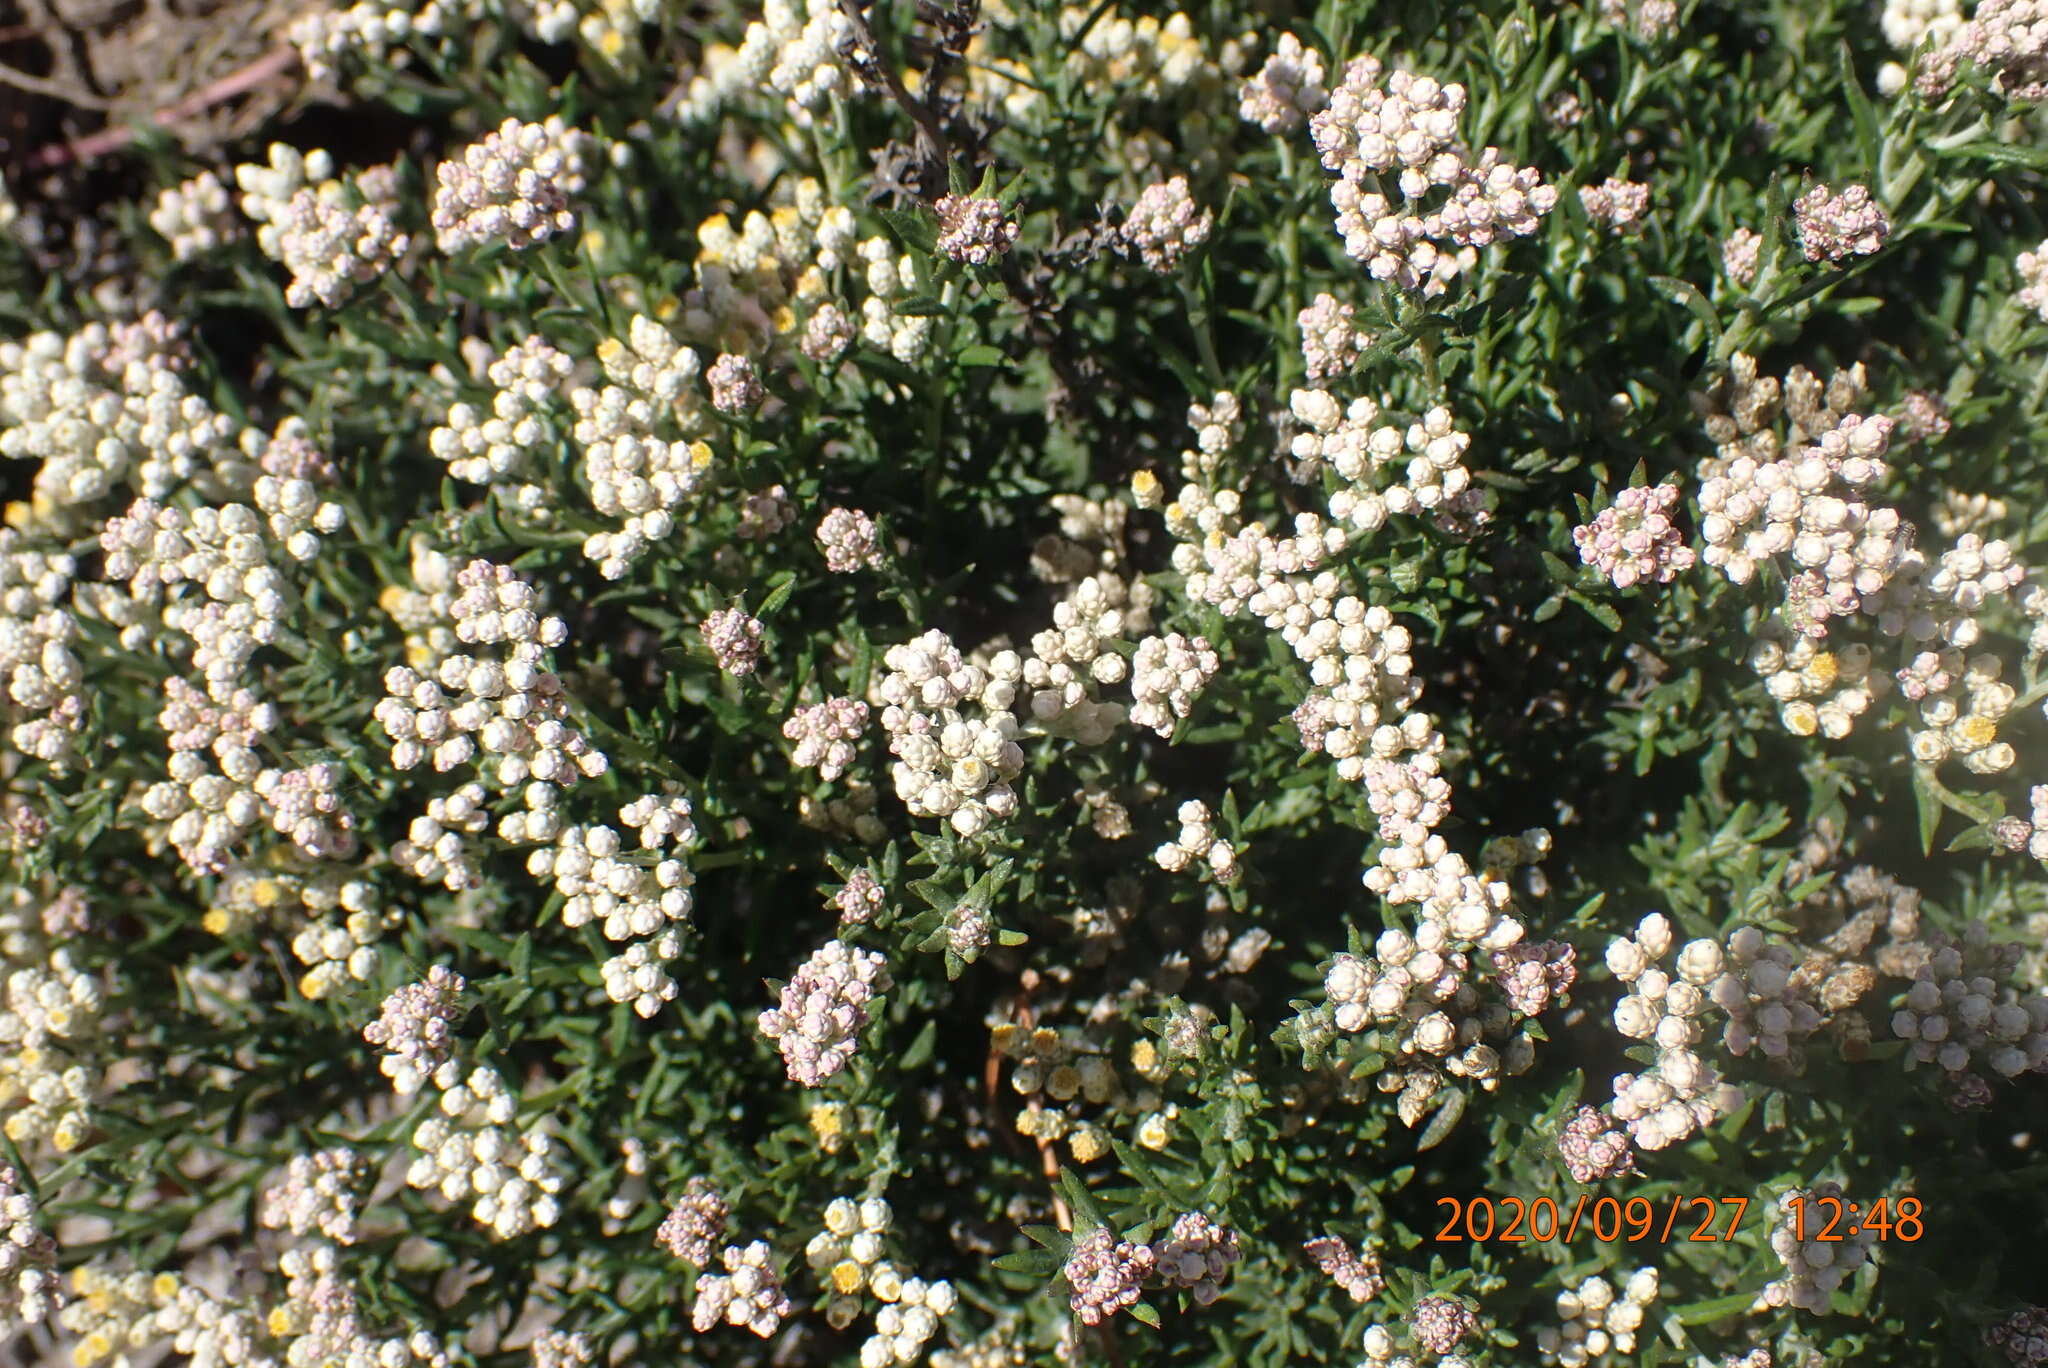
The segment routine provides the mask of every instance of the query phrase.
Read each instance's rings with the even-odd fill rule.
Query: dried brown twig
[[[290,70],[298,61],[298,54],[288,46],[274,50],[237,71],[150,116],[148,121],[162,128],[191,120],[214,106],[257,87]],[[89,161],[125,146],[138,135],[134,125],[110,127],[71,142],[47,144],[28,157],[28,165],[36,170]]]

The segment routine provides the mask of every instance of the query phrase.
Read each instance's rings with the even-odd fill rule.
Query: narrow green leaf
[[[927,256],[933,255],[936,250],[937,224],[930,212],[920,206],[914,209],[883,209],[879,214],[896,235],[906,246]]]
[[[1449,1089],[1443,1094],[1444,1099],[1437,1107],[1434,1114],[1417,1141],[1417,1152],[1426,1152],[1445,1140],[1461,1118],[1466,1106],[1466,1095],[1462,1089]]]
[[[936,1040],[937,1024],[935,1020],[928,1020],[913,1042],[896,1061],[897,1067],[906,1071],[915,1070],[928,1063],[933,1054]]]
[[[1941,820],[1941,803],[1933,787],[1932,773],[1926,766],[1915,764],[1913,786],[1918,809],[1919,831],[1924,855],[1931,854],[1933,840]]]
[[[792,571],[785,571],[772,581],[773,587],[768,595],[754,611],[754,616],[764,618],[773,614],[787,602],[792,595],[797,575]]]
[[[1648,282],[1674,301],[1680,303],[1698,319],[1706,333],[1709,354],[1718,353],[1723,328],[1712,304],[1699,289],[1683,279],[1670,276],[1651,276]]]

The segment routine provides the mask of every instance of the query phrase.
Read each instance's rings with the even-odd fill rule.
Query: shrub
[[[1585,4],[1072,6],[555,4],[402,2],[301,16],[289,37],[315,89],[404,126],[399,156],[367,120],[318,146],[289,118],[216,156],[151,135],[119,155],[160,190],[82,199],[106,178],[17,186],[0,375],[7,734],[0,1085],[8,1326],[82,1366],[172,1352],[201,1364],[935,1363],[1807,1364],[2048,1362],[2027,1240],[2048,1213],[2034,1135],[2048,1054],[2048,787],[2039,776],[2048,597],[2026,574],[2048,532],[2048,293],[2034,6]]]

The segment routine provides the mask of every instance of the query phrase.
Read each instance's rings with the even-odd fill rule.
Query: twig
[[[287,71],[298,62],[298,53],[290,47],[277,49],[173,105],[150,114],[148,122],[163,128],[191,119],[214,106],[261,85]],[[111,127],[72,142],[49,144],[37,150],[27,161],[31,168],[46,169],[90,160],[128,145],[138,135],[135,125]]]
[[[1049,1184],[1056,1225],[1063,1232],[1071,1232],[1073,1227],[1071,1213],[1060,1189],[1060,1167],[1052,1143],[1040,1133],[1034,1133],[1033,1137],[1040,1155],[1042,1171]],[[1020,995],[1015,1014],[1020,1027],[1028,1033],[1035,1027],[1035,1013],[1030,999],[1039,981],[1035,971],[1027,971],[1022,980]],[[1035,1095],[1029,1099],[1027,1110],[1035,1115],[1044,1111],[1039,1098]]]
[[[62,81],[25,72],[5,63],[0,63],[0,82],[32,93],[39,94],[83,108],[102,110],[112,107],[109,101]]]
[[[929,163],[936,168],[944,168],[949,158],[945,136],[932,112],[911,97],[894,68],[883,57],[858,0],[840,0],[840,8],[853,26],[856,41],[863,45],[872,58],[875,71],[881,78],[891,98],[909,115],[916,125],[919,142]]]

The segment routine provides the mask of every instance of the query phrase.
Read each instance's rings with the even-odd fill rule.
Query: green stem
[[[1195,338],[1197,349],[1210,382],[1218,391],[1225,388],[1225,379],[1211,331],[1209,309],[1184,274],[1176,278],[1182,295],[1188,309],[1190,326]]]
[[[1921,766],[1921,776],[1927,787],[1943,805],[1976,823],[1983,824],[1997,820],[1998,814],[1949,789],[1938,777],[1933,766]]]

